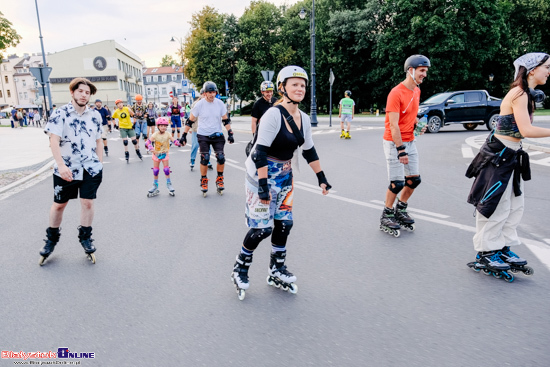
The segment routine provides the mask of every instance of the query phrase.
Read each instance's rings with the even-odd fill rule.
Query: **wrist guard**
[[[259,179],[258,193],[260,200],[269,200],[269,188],[267,180],[267,178],[261,178],[263,179]]]
[[[398,154],[398,158],[401,157],[408,156],[408,153],[404,151],[403,151]]]
[[[397,152],[398,151],[404,150],[407,148],[403,145],[402,145],[398,147],[396,147]]]
[[[326,186],[326,190],[330,190],[332,187],[328,182],[325,175],[323,171],[319,171],[321,172],[316,173],[316,175],[318,179],[319,186],[324,183]]]

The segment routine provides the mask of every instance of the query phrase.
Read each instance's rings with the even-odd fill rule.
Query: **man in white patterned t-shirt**
[[[69,88],[72,99],[69,103],[55,110],[52,114],[44,130],[50,137],[50,143],[52,154],[55,160],[53,176],[54,194],[54,202],[50,210],[49,227],[47,233],[46,244],[40,253],[42,257],[40,261],[40,266],[53,251],[60,237],[60,226],[63,218],[63,214],[69,200],[80,197],[81,209],[79,232],[79,240],[90,260],[95,263],[95,258],[93,254],[96,250],[91,240],[92,223],[94,215],[94,200],[102,179],[103,166],[102,162],[103,156],[101,129],[102,118],[98,111],[87,106],[91,96],[95,94],[97,89],[90,81],[84,78],[76,78],[71,81]]]

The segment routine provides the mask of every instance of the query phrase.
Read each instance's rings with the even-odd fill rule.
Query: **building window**
[[[182,89],[177,89],[177,95],[182,95]]]
[[[150,83],[151,82],[151,78],[149,75],[146,79],[148,83],[149,82]]]
[[[161,95],[165,95],[167,94],[167,90],[166,87],[162,87],[161,91]]]
[[[24,92],[24,99],[27,99],[28,97],[28,93],[26,92]]]
[[[154,73],[159,69],[156,68],[155,67],[152,71],[152,73]]]
[[[147,88],[147,95],[150,96],[151,94],[151,89],[149,88]]]
[[[10,90],[7,90],[7,97],[10,98],[11,98],[11,94]]]
[[[167,81],[167,76],[165,75],[162,76],[162,81],[165,82]]]
[[[22,83],[23,87],[27,86],[26,85],[26,80],[24,79],[23,78]]]
[[[9,81],[8,80],[8,76],[5,76],[5,82],[8,83]]]
[[[153,76],[153,82],[158,82],[158,76]]]
[[[0,98],[3,98],[3,95],[1,89],[0,92]]]
[[[119,90],[123,90],[122,84],[122,80],[120,78],[119,80]]]
[[[118,64],[118,70],[122,70],[121,63],[122,62],[118,59],[117,58]]]
[[[171,75],[171,80],[173,81],[177,81],[177,75]]]

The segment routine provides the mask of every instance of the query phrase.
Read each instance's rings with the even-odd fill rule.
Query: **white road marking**
[[[538,151],[528,151],[527,154],[528,152],[529,156],[540,155],[540,154],[544,154],[546,152]]]
[[[317,189],[315,190],[320,190],[320,187],[318,186],[303,182],[299,181],[295,181],[294,183],[295,185],[304,186],[308,188]],[[338,191],[334,190],[330,190],[330,193],[335,193]]]
[[[191,150],[189,149],[180,149],[177,151],[182,152],[188,152]]]
[[[465,142],[467,144],[471,147],[478,149],[480,149],[486,139],[486,135],[480,135],[476,136],[473,136],[466,139]],[[536,164],[544,166],[549,166],[550,168],[550,157],[546,158],[540,159],[530,159],[530,163],[532,164]],[[528,151],[529,156],[530,155],[535,155],[543,153],[538,151],[532,152],[534,151]]]
[[[474,158],[475,156],[472,148],[466,144],[462,144],[462,152],[463,158]]]
[[[418,213],[428,215],[435,217],[444,219],[450,217],[447,215],[441,214],[423,210],[418,209],[414,208],[408,208],[407,211],[415,212]],[[385,203],[385,202],[377,200],[371,200],[371,202],[372,202],[383,205],[384,207]]]
[[[226,162],[229,162],[237,164],[240,162],[227,158],[226,157]]]
[[[530,239],[520,237],[520,241],[550,270],[550,248],[546,243]],[[432,216],[448,217],[441,214],[415,209],[414,212],[423,212],[431,216],[426,216],[421,214],[415,215],[414,219],[423,220],[429,222],[446,226],[472,233],[476,233],[476,227],[465,225],[441,219],[435,218]],[[328,198],[337,200],[382,211],[384,207],[384,202],[373,200],[372,202],[382,203],[382,205],[376,205],[336,195],[332,192],[325,196]],[[313,193],[313,194],[322,195],[322,191],[317,188],[310,188],[303,185],[295,185],[296,188]],[[230,163],[226,163],[226,164],[242,171],[246,171],[246,168]],[[550,239],[545,239],[545,241],[550,243]],[[412,212],[414,209],[408,209]]]

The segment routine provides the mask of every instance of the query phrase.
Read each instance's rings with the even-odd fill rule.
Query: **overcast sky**
[[[45,52],[54,52],[105,40],[112,39],[136,54],[145,61],[147,67],[158,66],[163,56],[167,54],[174,56],[179,43],[169,42],[172,36],[181,38],[188,35],[191,16],[207,5],[214,7],[221,13],[235,14],[239,18],[251,2],[246,0],[225,0],[221,1],[187,0],[174,1],[160,0],[132,0],[128,1],[114,0],[95,0],[88,2],[73,0],[38,0],[38,5]],[[25,53],[36,53],[41,51],[35,1],[31,0],[0,0],[0,10],[11,23],[13,27],[22,38],[21,42],[14,48],[9,48],[3,52],[5,56],[15,53],[20,57]],[[278,6],[285,4],[293,5],[299,0],[271,0],[270,2]]]

